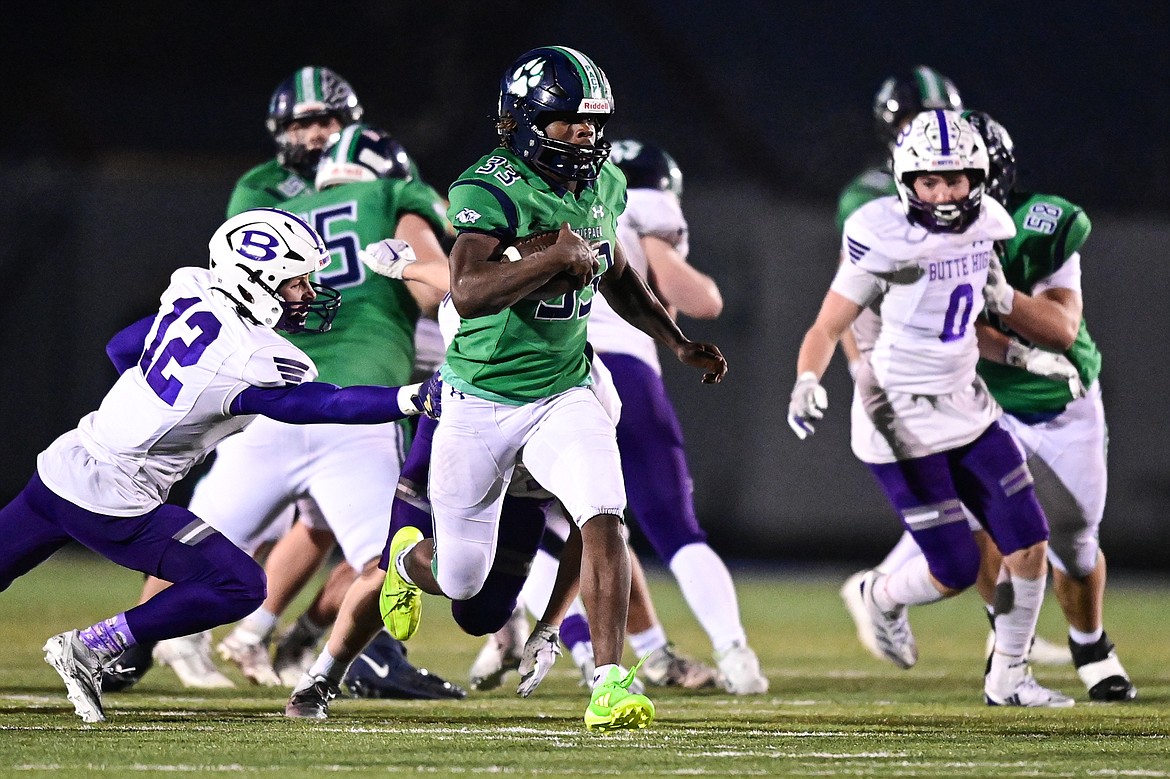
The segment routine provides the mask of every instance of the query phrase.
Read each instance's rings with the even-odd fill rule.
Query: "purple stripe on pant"
[[[603,353],[599,356],[610,371],[622,405],[621,419],[617,427],[617,438],[630,511],[662,562],[668,564],[678,550],[689,544],[706,542],[706,535],[697,522],[693,502],[693,483],[686,460],[682,429],[661,377],[648,365],[638,358],[616,353]]]

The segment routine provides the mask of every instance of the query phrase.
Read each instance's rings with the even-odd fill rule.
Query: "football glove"
[[[517,694],[526,698],[536,689],[553,665],[556,659],[562,654],[559,643],[559,627],[539,620],[535,626],[523,649],[518,669],[522,679],[517,689]]]
[[[987,310],[991,313],[1003,316],[1010,315],[1013,309],[1015,291],[1007,281],[1002,267],[997,257],[992,256],[989,263],[987,280],[983,290],[983,294]]]
[[[358,256],[369,269],[378,274],[393,279],[402,279],[406,267],[417,260],[413,249],[407,242],[395,239],[387,239],[368,245],[365,249],[358,252]]]
[[[809,370],[799,375],[793,388],[787,417],[789,425],[801,441],[816,431],[810,421],[822,419],[827,405],[827,394],[814,373]]]
[[[1080,398],[1086,394],[1086,389],[1075,366],[1065,356],[1034,347],[1029,347],[1012,338],[1009,342],[1006,354],[1007,364],[1056,382],[1067,382],[1073,398]]]
[[[438,419],[441,415],[441,403],[443,384],[440,374],[437,370],[424,382],[420,385],[417,394],[412,397],[412,401],[420,413],[425,415],[432,419]]]

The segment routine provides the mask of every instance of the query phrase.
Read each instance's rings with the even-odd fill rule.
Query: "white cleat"
[[[892,662],[902,669],[909,669],[916,663],[918,656],[916,644],[907,616],[907,608],[903,605],[890,612],[881,611],[873,596],[873,591],[876,584],[884,575],[872,570],[865,573],[858,585],[860,594],[870,619],[880,656]]]
[[[715,655],[720,674],[719,683],[729,692],[735,695],[750,695],[767,693],[770,681],[762,674],[760,663],[757,656],[751,648],[743,644],[735,643],[728,649]]]
[[[156,662],[169,667],[175,672],[184,687],[198,689],[221,689],[232,688],[236,685],[218,669],[211,658],[210,646],[211,636],[210,631],[203,632],[160,641],[153,650],[153,656]]]
[[[518,605],[502,628],[489,637],[477,655],[469,672],[469,685],[472,690],[485,691],[499,687],[507,672],[518,670],[522,653],[529,634],[529,625],[522,606]]]
[[[989,670],[985,677],[984,695],[986,704],[992,706],[1065,708],[1075,705],[1074,699],[1054,690],[1043,687],[1035,681],[1030,666],[1025,658],[1019,658],[1015,662],[1003,655],[993,655]]]
[[[861,594],[861,581],[869,571],[863,570],[855,573],[848,578],[839,590],[840,596],[855,626],[857,637],[859,641],[867,651],[877,659],[886,659],[885,655],[879,647],[870,616]]]
[[[74,630],[50,638],[43,647],[46,662],[51,665],[65,683],[68,698],[74,705],[76,714],[87,723],[101,722],[106,719],[101,699],[101,673],[103,662],[101,657],[80,640],[78,631]]]
[[[250,632],[236,628],[217,645],[217,651],[221,658],[236,665],[244,677],[255,684],[267,687],[281,686],[282,682],[281,678],[274,670],[267,641],[261,639]]]
[[[1037,635],[1034,640],[1028,655],[1028,661],[1035,665],[1056,666],[1072,665],[1073,661],[1072,653],[1068,648],[1047,640]],[[990,630],[985,646],[985,655],[989,656],[994,651],[995,643],[995,632]]]

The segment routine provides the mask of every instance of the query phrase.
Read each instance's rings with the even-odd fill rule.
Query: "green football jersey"
[[[1091,229],[1090,220],[1080,207],[1058,196],[1042,194],[1013,192],[1007,205],[1017,227],[1016,236],[1005,243],[1002,263],[1007,281],[1016,289],[1030,293],[1035,283],[1057,271],[1074,252],[1078,252],[1087,239]],[[1038,413],[1060,411],[1072,400],[1068,385],[1036,376],[1022,369],[981,360],[977,368],[996,400],[1009,412]],[[1089,333],[1083,316],[1077,335],[1071,347],[1063,353],[1076,367],[1084,384],[1088,386],[1100,376],[1101,356]],[[1024,340],[992,316],[991,321],[1005,332]]]
[[[888,169],[875,167],[866,170],[850,182],[842,191],[838,198],[837,227],[839,232],[843,231],[843,224],[849,216],[863,205],[877,198],[897,194],[892,174]]]
[[[366,268],[356,253],[367,245],[392,236],[403,214],[414,213],[426,218],[438,234],[447,227],[438,193],[420,180],[381,179],[329,187],[321,192],[312,192],[281,202],[280,207],[301,216],[321,234],[331,254],[331,263],[317,274],[318,281],[338,289],[342,294],[342,304],[329,332],[286,335],[312,358],[319,370],[321,380],[344,386],[371,384],[394,386],[408,383],[414,364],[414,327],[420,311],[404,282],[380,276]]]
[[[238,180],[230,198],[226,214],[228,218],[252,208],[267,207],[276,207],[288,199],[314,191],[312,184],[293,172],[279,165],[276,160],[272,159],[251,169]]]
[[[559,228],[564,221],[584,239],[597,245],[601,270],[583,290],[542,301],[522,300],[494,315],[462,319],[442,370],[444,380],[454,389],[501,403],[521,405],[589,383],[589,366],[585,356],[587,317],[602,274],[612,267],[618,217],[626,205],[626,177],[612,162],[605,163],[598,178],[574,194],[549,182],[507,149],[497,148],[473,165],[450,186],[448,214],[457,231],[478,231],[506,240]]]

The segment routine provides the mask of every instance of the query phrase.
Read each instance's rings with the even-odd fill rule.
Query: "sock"
[[[560,639],[572,652],[577,646],[590,643],[590,634],[588,624],[582,611],[581,613],[570,613],[562,622],[560,630]],[[590,644],[589,651],[592,657],[592,648]]]
[[[522,588],[520,597],[534,619],[539,620],[543,617],[549,601],[559,565],[558,560],[543,549],[539,549],[531,564],[529,574]]]
[[[279,617],[261,606],[243,620],[233,631],[242,639],[249,643],[268,643]]]
[[[570,647],[570,654],[574,662],[578,668],[582,668],[593,665],[593,647],[590,641],[583,641],[575,644]]]
[[[595,689],[603,681],[604,681],[610,670],[619,667],[615,664],[605,664],[595,668],[592,685],[591,686]]]
[[[661,624],[656,624],[644,631],[628,634],[627,639],[636,656],[641,657],[663,647],[668,643],[665,632]]]
[[[339,684],[344,676],[348,666],[338,662],[326,647],[322,651],[298,684],[296,689],[304,689],[311,685],[315,677],[322,677],[335,684]]]
[[[900,567],[912,558],[922,556],[921,550],[911,534],[906,531],[887,555],[875,568],[878,572],[887,574]]]
[[[397,572],[407,584],[416,584],[406,571],[405,562],[405,556],[414,548],[413,544],[402,551],[394,560],[394,565]]]
[[[1071,639],[1076,643],[1082,645],[1093,645],[1097,643],[1104,634],[1103,626],[1091,632],[1082,632],[1070,626],[1068,632]]]
[[[919,555],[908,560],[891,573],[879,580],[885,584],[884,589],[879,583],[874,592],[875,601],[883,611],[891,611],[901,605],[921,605],[939,601],[943,597],[933,582],[925,556]],[[893,604],[887,608],[888,603]]]
[[[708,636],[716,653],[723,651],[738,643],[746,645],[746,635],[741,620],[735,589],[730,573],[721,558],[705,542],[686,545],[677,551],[669,562],[669,566],[690,609]]]
[[[100,654],[108,655],[112,657],[122,653],[128,647],[137,643],[126,622],[124,612],[79,631],[79,638],[87,647]]]
[[[1013,657],[1022,657],[1026,655],[1034,636],[1046,583],[1046,575],[1035,579],[1027,579],[1011,574],[1010,581],[1014,596],[1011,610],[1005,613],[997,613],[995,620],[995,652]]]

